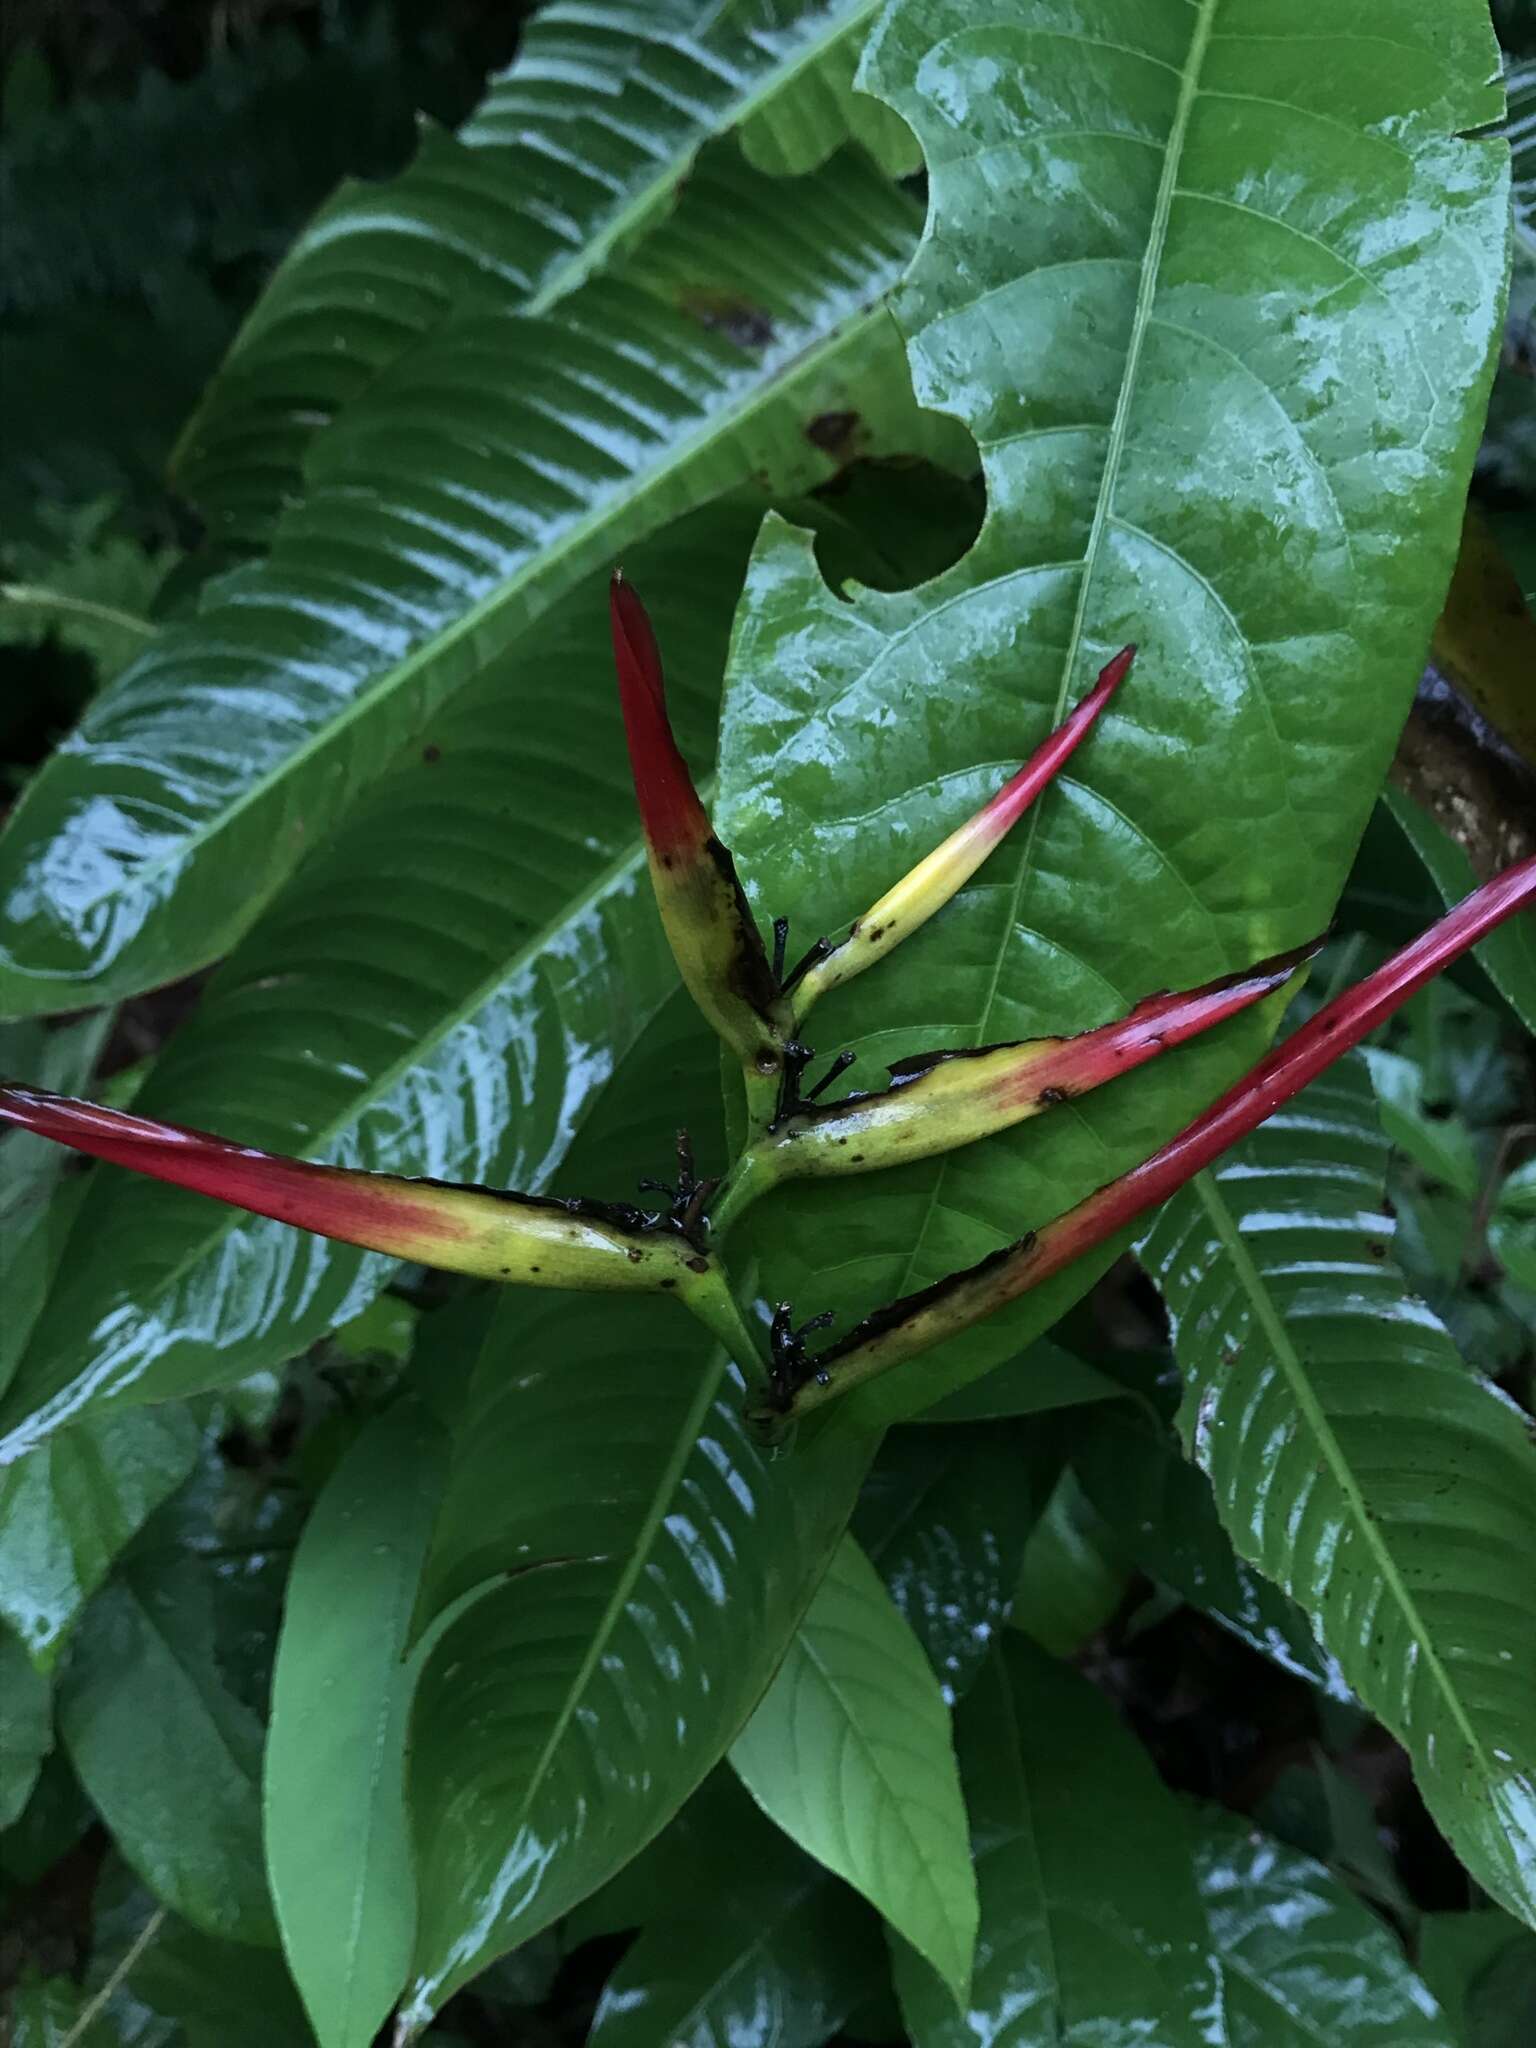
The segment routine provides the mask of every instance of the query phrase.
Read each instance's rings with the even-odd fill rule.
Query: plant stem
[[[764,1343],[753,1331],[735,1297],[723,1268],[712,1261],[707,1271],[688,1287],[682,1298],[686,1306],[704,1323],[739,1366],[747,1383],[749,1408],[769,1400],[772,1385]]]
[[[709,1206],[709,1221],[712,1240],[720,1244],[734,1225],[752,1204],[762,1197],[775,1183],[777,1177],[770,1169],[769,1156],[761,1145],[752,1145],[739,1154]]]

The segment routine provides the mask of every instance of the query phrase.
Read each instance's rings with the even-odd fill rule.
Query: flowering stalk
[[[826,1350],[777,1373],[773,1399],[757,1417],[771,1428],[785,1416],[804,1412],[973,1326],[1056,1273],[1165,1200],[1268,1117],[1395,1012],[1411,995],[1510,916],[1536,902],[1536,855],[1491,879],[1370,976],[1323,1007],[1229,1091],[1153,1155],[1044,1226],[965,1270],[877,1311]]]
[[[759,1082],[759,1097],[776,1081],[791,1032],[789,1014],[729,853],[716,836],[674,737],[667,713],[662,665],[648,615],[634,590],[616,573],[610,587],[610,617],[624,723],[652,881],[666,933],[684,983],[705,1017]]]
[[[1192,990],[1149,996],[1122,1018],[1076,1035],[923,1056],[893,1065],[890,1089],[825,1103],[801,1102],[743,1154],[710,1213],[717,1235],[727,1229],[747,1202],[786,1180],[869,1172],[946,1152],[1011,1127],[1133,1070],[1278,991],[1317,949],[1315,942]]]
[[[558,1288],[693,1291],[711,1263],[694,1244],[634,1210],[584,1200],[541,1197],[308,1163],[237,1144],[203,1132],[16,1085],[0,1085],[0,1121],[110,1162],[319,1235],[405,1260],[484,1278]]]
[[[973,817],[956,830],[853,923],[845,939],[813,962],[799,979],[795,994],[795,1017],[802,1020],[818,997],[873,965],[942,908],[974,874],[1084,740],[1131,667],[1137,647],[1128,644],[1101,671],[1095,685],[1037,751]]]

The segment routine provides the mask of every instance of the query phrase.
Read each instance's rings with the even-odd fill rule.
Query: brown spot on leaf
[[[435,744],[428,744],[422,748],[421,759],[428,765],[435,765],[441,760],[441,749]]]
[[[720,333],[740,348],[759,352],[769,346],[775,338],[775,326],[768,310],[741,295],[709,290],[694,290],[682,294],[681,309],[711,331]]]
[[[816,416],[808,422],[804,430],[805,438],[828,455],[840,460],[851,458],[861,421],[857,410],[829,410]]]

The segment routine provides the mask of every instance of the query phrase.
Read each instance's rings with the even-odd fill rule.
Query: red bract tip
[[[413,1247],[453,1243],[465,1234],[460,1220],[435,1204],[431,1190],[402,1179],[313,1164],[266,1153],[193,1128],[151,1120],[87,1102],[17,1086],[0,1086],[0,1120],[97,1158],[271,1218],[350,1242],[394,1251],[407,1238]],[[431,1257],[423,1248],[412,1256]]]
[[[627,740],[654,890],[667,937],[686,987],[713,1028],[739,1054],[763,1086],[777,1074],[789,1019],[728,851],[717,840],[668,724],[661,662],[648,616],[635,591],[616,573],[609,590],[612,633]]]
[[[974,874],[1084,740],[1131,667],[1137,648],[1128,644],[1103,668],[1093,688],[1001,789],[889,890],[854,924],[846,939],[809,968],[800,980],[794,1003],[799,1021],[820,996],[872,966],[940,910]]]
[[[522,1195],[310,1163],[242,1146],[210,1134],[19,1086],[0,1086],[0,1121],[103,1160],[321,1236],[401,1259],[485,1278],[559,1288],[628,1289],[663,1286],[689,1299],[706,1267],[683,1237],[636,1228],[599,1204]]]
[[[995,845],[1055,777],[1087,735],[1131,669],[1137,653],[1136,643],[1123,647],[1101,671],[1093,687],[1033,755],[980,811],[975,822],[981,828],[989,845]]]
[[[610,584],[610,618],[623,717],[637,798],[646,839],[656,857],[666,863],[679,854],[696,855],[711,837],[709,821],[673,735],[667,713],[663,670],[655,635],[643,603],[618,571]]]
[[[1206,1111],[1150,1157],[1025,1238],[969,1268],[879,1311],[810,1362],[819,1374],[798,1390],[795,1409],[809,1409],[974,1325],[1095,1248],[1164,1200],[1250,1133],[1397,1010],[1412,995],[1505,920],[1536,902],[1535,854],[1491,879],[1365,980],[1327,1004]]]

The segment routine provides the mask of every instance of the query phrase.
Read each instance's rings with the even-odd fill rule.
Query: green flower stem
[[[710,1204],[709,1215],[711,1240],[721,1243],[748,1208],[772,1188],[780,1177],[776,1169],[776,1149],[757,1142],[740,1153]]]
[[[691,1281],[681,1297],[687,1307],[711,1331],[741,1369],[747,1384],[749,1408],[769,1399],[772,1390],[765,1344],[753,1331],[735,1297],[724,1269],[712,1259],[704,1272]]]

